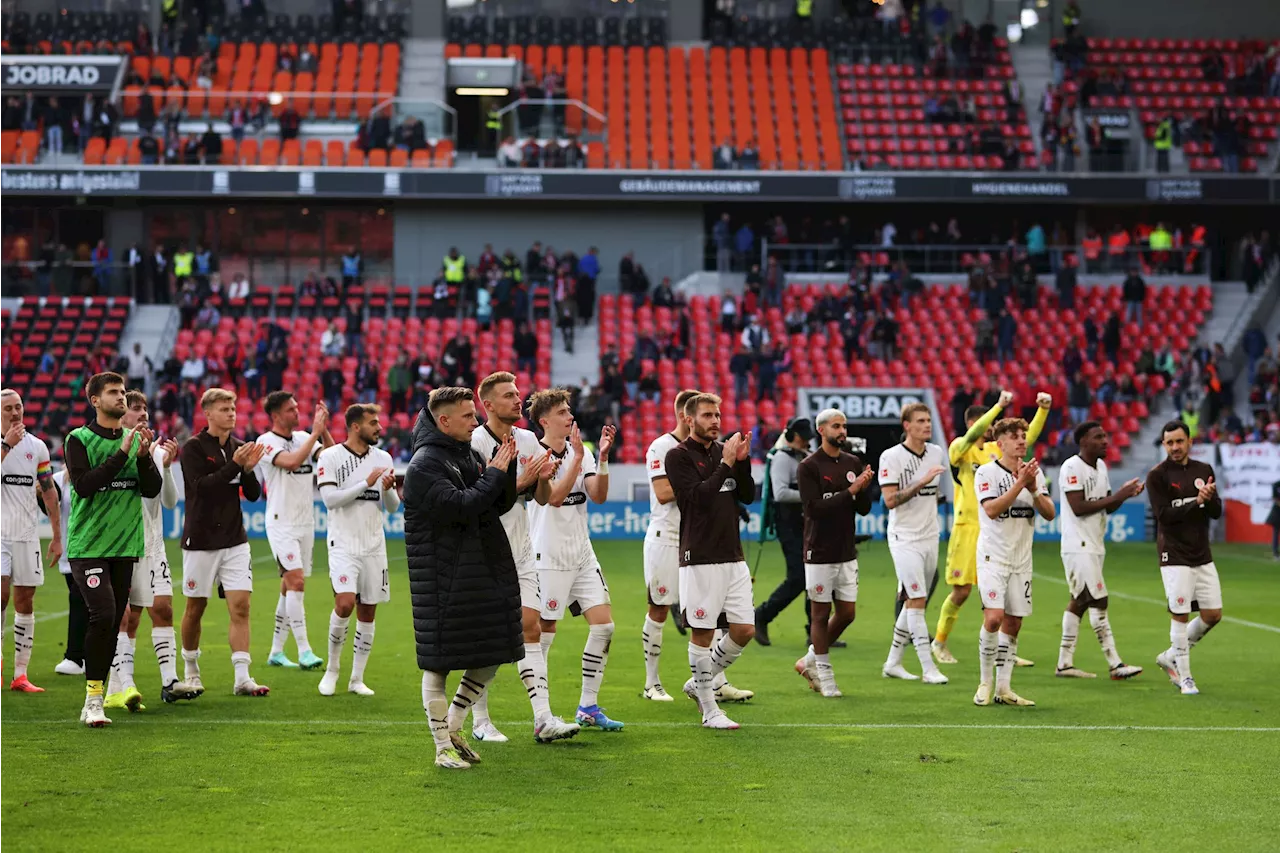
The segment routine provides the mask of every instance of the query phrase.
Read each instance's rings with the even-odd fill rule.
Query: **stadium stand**
[[[748,396],[740,397],[730,381],[732,357],[740,350],[738,327],[731,332],[721,328],[720,299],[697,295],[688,300],[690,339],[685,359],[644,361],[642,373],[656,376],[664,401],[682,387],[721,388],[726,430],[752,431],[762,421],[766,431],[778,429],[793,416],[797,387],[933,387],[942,413],[950,410],[953,395],[975,376],[1002,377],[1006,371],[995,359],[979,360],[973,348],[975,326],[986,312],[970,304],[967,284],[956,282],[932,285],[908,306],[893,310],[898,327],[896,358],[843,358],[840,321],[830,320],[808,335],[789,335],[783,318],[797,307],[809,317],[825,295],[842,301],[849,291],[842,282],[787,287],[781,305],[761,309],[761,325],[784,351],[776,380],[776,392],[758,401],[758,380],[752,377]],[[1111,315],[1123,315],[1121,288],[1112,285],[1081,287],[1074,310],[1057,310],[1054,295],[1041,288],[1036,309],[1023,309],[1009,298],[1006,308],[1019,325],[1020,333],[1043,343],[1035,358],[1039,375],[1010,376],[1018,406],[1030,405],[1038,389],[1052,388],[1060,415],[1067,410],[1066,377],[1062,375],[1063,356],[1069,344],[1086,352],[1085,323],[1090,318],[1100,331]],[[1214,303],[1211,286],[1151,287],[1146,298],[1143,324],[1123,324],[1124,340],[1146,340],[1154,351],[1168,346],[1180,360]],[[1085,359],[1081,372],[1094,391],[1107,380],[1128,376],[1138,395],[1134,401],[1092,402],[1090,415],[1102,419],[1113,436],[1112,461],[1116,461],[1149,412],[1150,400],[1168,386],[1166,376],[1138,372],[1128,351],[1109,371],[1099,350],[1097,359]],[[599,304],[601,355],[615,350],[623,361],[636,351],[637,339],[678,327],[680,309],[645,306],[633,310],[628,300],[604,294]],[[633,400],[634,411],[623,411],[622,432],[634,437],[621,451],[624,461],[637,462],[647,444],[669,426],[664,405]],[[969,389],[981,396],[986,387]]]

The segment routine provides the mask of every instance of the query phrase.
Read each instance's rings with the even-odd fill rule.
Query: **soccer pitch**
[[[640,542],[595,542],[611,590],[617,629],[599,702],[627,727],[620,733],[585,731],[575,739],[543,746],[532,742],[529,704],[514,667],[504,667],[492,687],[491,714],[512,742],[476,745],[485,762],[467,773],[437,770],[421,702],[401,541],[391,541],[393,601],[379,608],[376,639],[366,678],[376,697],[318,695],[319,673],[266,667],[278,582],[265,541],[257,540],[252,673],[273,690],[267,699],[233,697],[224,605],[212,600],[206,619],[201,666],[207,693],[195,702],[162,705],[146,616],[139,633],[136,678],[149,707],[141,714],[112,711],[114,725],[102,732],[77,725],[84,680],[54,675],[65,637],[65,587],[54,574],[36,597],[36,647],[29,672],[46,694],[4,693],[0,729],[3,768],[2,813],[5,847],[14,850],[74,850],[88,837],[132,850],[321,850],[373,845],[385,850],[438,849],[444,844],[476,849],[645,850],[702,847],[729,850],[1163,850],[1171,846],[1274,851],[1280,836],[1280,570],[1258,547],[1217,546],[1227,617],[1191,655],[1201,696],[1181,697],[1153,660],[1168,644],[1168,622],[1152,543],[1111,545],[1107,565],[1113,624],[1121,656],[1147,670],[1131,682],[1112,682],[1087,621],[1082,628],[1075,662],[1104,677],[1084,682],[1053,677],[1066,594],[1056,545],[1036,545],[1035,613],[1025,621],[1018,653],[1037,665],[1015,671],[1013,687],[1039,707],[975,707],[979,613],[976,598],[966,605],[950,644],[961,663],[944,668],[952,683],[941,687],[882,679],[880,669],[891,639],[893,573],[883,541],[863,547],[858,619],[845,635],[850,647],[831,653],[843,699],[821,699],[791,668],[805,646],[799,602],[771,626],[772,647],[750,647],[728,674],[734,683],[756,691],[755,701],[727,709],[743,728],[735,733],[703,731],[694,707],[678,690],[688,676],[685,640],[667,623],[662,675],[675,703],[644,702],[640,633],[645,607]],[[585,623],[569,619],[549,655],[553,710],[569,719],[577,703]],[[307,596],[309,635],[323,656],[331,598],[321,544]],[[754,597],[763,601],[784,573],[778,545],[770,544],[761,563]],[[351,657],[349,640],[338,690],[344,690]],[[933,627],[943,589],[928,610]],[[908,648],[907,669],[920,669]]]

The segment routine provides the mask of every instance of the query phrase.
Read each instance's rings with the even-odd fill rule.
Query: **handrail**
[[[425,104],[438,107],[450,116],[451,120],[448,135],[454,145],[454,149],[457,150],[457,140],[458,118],[457,110],[446,103],[431,98],[417,99],[406,98],[402,96],[393,96],[375,104],[370,113],[370,117],[377,114],[383,109],[404,102],[415,104]]]

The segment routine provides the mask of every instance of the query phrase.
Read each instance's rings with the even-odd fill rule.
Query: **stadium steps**
[[[598,319],[586,325],[580,325],[575,328],[574,352],[570,353],[565,349],[563,337],[556,328],[552,332],[552,351],[550,369],[551,387],[579,387],[585,373],[590,378],[590,367],[600,350],[599,342]],[[595,368],[599,372],[597,361]]]
[[[155,369],[159,369],[172,349],[181,321],[179,309],[173,305],[136,305],[129,318],[120,337],[119,351],[132,359],[134,343],[141,343],[143,355],[150,358]]]
[[[443,39],[410,38],[405,41],[402,56],[400,100],[405,104],[435,102],[444,103],[446,99],[446,74],[445,43]],[[428,137],[444,137],[449,129],[444,126],[443,111],[439,109],[423,110],[421,117]]]
[[[1045,90],[1052,82],[1052,61],[1048,51],[1043,44],[1014,44],[1009,47],[1011,60],[1018,80],[1023,90],[1023,106],[1029,119],[1033,116],[1033,107],[1038,121],[1039,115],[1038,108],[1042,101]],[[1043,147],[1039,133],[1032,133],[1032,138],[1037,158],[1043,157]]]

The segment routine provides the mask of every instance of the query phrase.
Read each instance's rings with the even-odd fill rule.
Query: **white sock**
[[[451,706],[448,711],[448,732],[459,732],[467,714],[475,700],[484,693],[486,687],[496,673],[498,666],[491,666],[478,669],[471,669],[464,672]]]
[[[1107,611],[1091,608],[1089,612],[1090,622],[1100,644],[1110,669],[1121,664],[1122,660],[1117,651],[1114,636],[1110,626]]]
[[[194,678],[200,678],[199,658],[202,652],[198,649],[194,650],[190,650],[183,648],[181,653],[184,665],[184,680],[189,681]]]
[[[598,705],[598,694],[602,682],[614,628],[614,623],[610,622],[602,624],[589,626],[589,634],[582,656],[582,686],[579,707],[588,708]]]
[[[241,684],[250,679],[249,668],[251,661],[250,653],[246,651],[233,651],[231,656],[234,672],[234,684]]]
[[[711,658],[713,678],[713,688],[719,686],[714,683],[714,677],[723,675],[725,670],[739,658],[745,647],[739,645],[731,639],[728,633],[724,633],[712,647],[711,652]]]
[[[901,664],[906,646],[912,641],[908,625],[908,608],[904,607],[899,613],[894,626],[893,637],[890,652],[885,664],[885,668],[891,668]]]
[[[540,638],[540,643],[543,654],[544,665],[549,666],[549,651],[556,637],[556,633],[552,632],[542,631]]]
[[[353,666],[350,681],[352,683],[363,683],[364,674],[372,648],[375,632],[375,623],[356,620],[357,624],[354,643]]]
[[[656,622],[646,614],[642,636],[645,659],[645,688],[661,683],[659,669],[664,623]]]
[[[329,623],[328,658],[325,671],[336,674],[340,672],[341,659],[347,636],[351,616],[343,617],[338,616],[336,612],[331,611]]]
[[[985,683],[994,683],[994,669],[998,642],[996,633],[990,632],[984,627],[980,629],[980,643],[979,647],[980,659],[980,682]]]
[[[926,622],[925,610],[921,608],[909,608],[904,606],[904,611],[907,615],[908,629],[924,674],[931,674],[939,672],[933,658],[930,647],[930,639]]]
[[[543,654],[543,647],[541,643],[524,643],[525,656],[519,665],[519,675],[526,689],[532,707],[535,723],[551,715],[545,658]]]
[[[271,651],[272,655],[283,652],[289,632],[289,623],[287,599],[286,595],[282,592],[278,599],[275,615],[274,627]]]
[[[1193,647],[1205,637],[1211,627],[1204,622],[1199,616],[1191,620],[1188,626],[1187,636],[1189,647]]]
[[[136,648],[136,638],[131,638],[126,634],[121,635],[126,643],[126,647],[121,657],[121,661],[119,677],[121,690],[125,690],[136,686],[134,678],[134,667]]]
[[[34,614],[14,613],[14,642],[15,646],[14,673],[15,678],[26,676],[34,641]]]
[[[995,663],[996,681],[996,690],[997,694],[1009,691],[1012,671],[1014,667],[1014,654],[1013,639],[1003,631],[997,633],[997,646]]]
[[[1064,611],[1062,625],[1062,637],[1057,668],[1060,670],[1073,667],[1074,653],[1077,644],[1080,621],[1080,617],[1070,611]]]
[[[1180,681],[1191,677],[1190,660],[1190,647],[1188,639],[1188,623],[1171,620],[1170,636],[1171,640],[1171,651],[1173,655],[1178,676]]]
[[[488,705],[489,694],[487,685],[475,700],[472,705],[473,725],[473,729],[491,721],[489,714]]]
[[[814,659],[819,679],[822,684],[826,684],[829,682],[834,682],[834,675],[833,668],[831,664],[829,654],[815,655]]]
[[[120,692],[123,688],[121,675],[124,658],[128,651],[129,642],[127,632],[117,632],[117,638],[106,689],[108,695]]]
[[[289,624],[290,629],[293,633],[298,652],[300,654],[312,651],[309,643],[306,624],[303,591],[289,591],[286,595],[286,600]]]
[[[153,645],[159,667],[162,685],[167,686],[177,681],[175,646],[175,629],[171,626],[161,628],[153,627],[151,632]]]
[[[422,679],[422,698],[424,710],[427,716],[432,737],[437,752],[450,748],[450,743],[448,722],[449,708],[445,696],[445,686],[446,674],[428,671],[424,671]]]
[[[704,720],[718,708],[715,699],[712,684],[712,673],[711,650],[690,642],[688,648],[689,663],[693,679],[695,692],[702,710]]]

